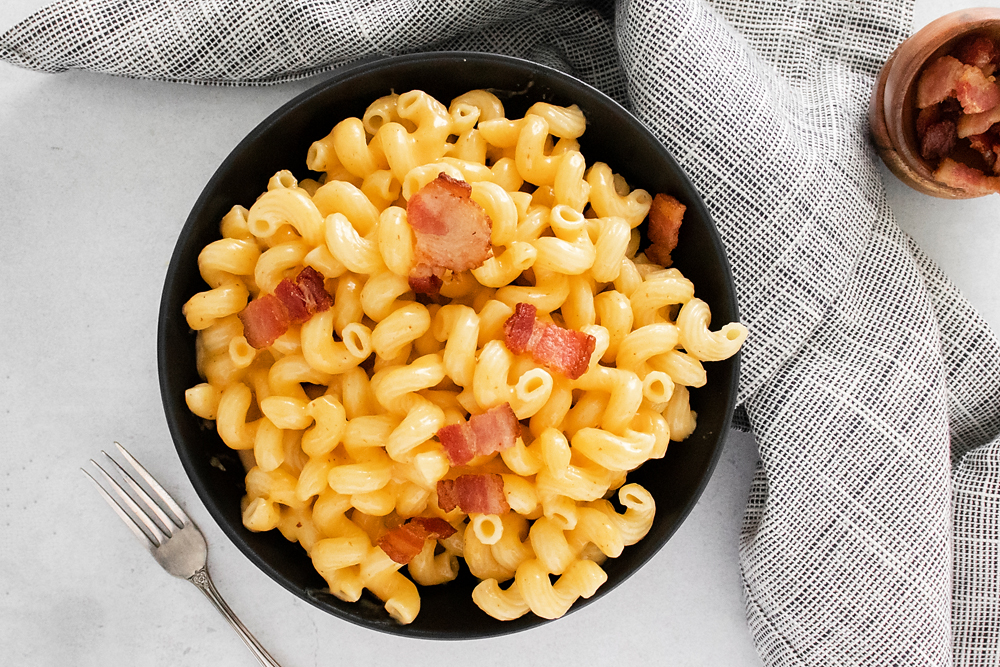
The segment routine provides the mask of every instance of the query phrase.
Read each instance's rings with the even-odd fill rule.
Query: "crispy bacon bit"
[[[951,56],[946,55],[939,58],[923,71],[918,82],[917,93],[917,107],[922,109],[943,101],[955,94],[956,87],[966,67],[962,62]]]
[[[920,110],[915,121],[915,127],[918,137],[922,139],[923,136],[931,126],[940,121],[942,114],[940,104],[935,104]]]
[[[505,345],[515,354],[521,354],[528,350],[529,343],[535,327],[537,308],[530,304],[518,303],[512,316],[505,321],[504,328]]]
[[[504,485],[502,476],[495,473],[481,474],[462,475],[453,480],[440,480],[437,485],[438,505],[444,512],[449,512],[458,507],[466,514],[502,514],[509,511],[510,507],[504,494]]]
[[[517,303],[514,314],[504,323],[505,344],[514,354],[530,353],[534,361],[560,373],[571,379],[578,379],[587,369],[596,345],[596,339],[591,335],[536,320],[536,306],[526,303]]]
[[[654,197],[649,213],[648,222],[648,234],[651,244],[646,251],[646,256],[655,263],[665,267],[672,266],[671,252],[677,247],[679,230],[687,207],[673,197],[661,193]]]
[[[964,112],[968,114],[975,114],[984,112],[992,109],[1000,104],[1000,89],[995,82],[989,80],[978,67],[966,65],[965,70],[956,85],[956,96],[962,105]]]
[[[296,277],[294,281],[283,279],[275,289],[275,294],[265,294],[250,302],[238,316],[244,327],[244,335],[248,343],[256,349],[263,349],[273,344],[275,340],[286,332],[290,324],[306,322],[314,313],[325,311],[333,305],[333,297],[325,290],[323,275],[311,267],[305,267]]]
[[[961,189],[973,194],[982,195],[994,193],[1000,193],[1000,176],[988,176],[979,170],[955,161],[950,158],[945,158],[933,175],[935,179],[949,186]]]
[[[1000,105],[992,109],[981,113],[964,115],[959,118],[957,126],[958,136],[962,138],[987,132],[993,125],[1000,122]]]
[[[478,455],[487,455],[501,451],[515,444],[517,438],[520,434],[520,424],[508,402],[480,414],[471,416],[468,421],[460,424],[452,424],[441,428],[437,434],[450,460],[453,465],[464,465]]]
[[[289,323],[302,323],[308,320],[312,316],[306,304],[306,298],[301,288],[294,283],[284,278],[276,287],[274,294],[281,302],[285,306],[288,317]]]
[[[971,148],[981,154],[984,160],[994,173],[1000,174],[1000,161],[997,160],[1000,155],[1000,137],[996,136],[992,133],[976,134],[968,137]]]
[[[470,198],[472,189],[469,184],[443,173],[411,196],[407,208],[407,219],[414,233],[416,265],[410,276],[410,286],[415,292],[436,294],[441,285],[441,280],[446,270],[458,272],[481,266],[492,255],[491,236],[492,221],[483,209]]]
[[[411,270],[408,278],[409,286],[414,292],[422,294],[438,294],[443,283],[442,278],[444,271],[440,270],[436,273],[435,268],[425,264],[419,264]]]
[[[295,282],[302,292],[306,306],[311,314],[322,312],[333,306],[333,297],[325,290],[324,277],[318,270],[306,265],[296,278]]]
[[[429,538],[446,538],[457,532],[450,524],[441,518],[433,517],[414,517],[387,532],[378,540],[377,544],[395,563],[406,564],[422,551],[425,541]]]
[[[1000,48],[991,40],[984,36],[974,36],[966,39],[954,52],[955,57],[965,64],[977,67],[984,71],[991,66],[995,67],[1000,61]]]
[[[289,324],[288,314],[287,310],[279,298],[271,294],[266,294],[250,302],[238,316],[243,324],[245,338],[250,345],[257,349],[266,348],[287,331]]]
[[[942,120],[927,127],[923,133],[917,132],[920,140],[921,154],[924,159],[936,161],[949,155],[954,148],[957,142],[956,122],[952,120]]]

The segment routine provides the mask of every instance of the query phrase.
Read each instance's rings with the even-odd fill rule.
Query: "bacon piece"
[[[501,475],[494,473],[478,474],[462,475],[453,480],[440,480],[437,484],[438,505],[444,512],[449,512],[458,507],[466,514],[502,514],[509,511],[510,507],[504,494],[504,483]]]
[[[412,269],[408,277],[409,286],[414,292],[424,294],[438,294],[443,283],[442,277],[444,274],[444,269],[436,269],[426,264],[419,264]]]
[[[651,244],[645,251],[646,256],[655,263],[665,267],[672,266],[671,252],[677,247],[679,230],[687,207],[673,197],[660,193],[654,197],[649,213],[647,231]]]
[[[308,311],[312,314],[325,311],[333,306],[333,298],[325,289],[325,278],[320,272],[309,266],[305,266],[295,279],[296,285],[300,288]]]
[[[933,175],[936,180],[952,187],[958,188],[975,195],[982,195],[994,193],[1000,193],[1000,176],[987,176],[982,171],[957,162],[949,158],[945,158]]]
[[[530,341],[535,327],[537,308],[531,304],[517,303],[513,315],[504,322],[504,331],[505,343],[509,350],[516,354],[521,354],[528,350]]]
[[[414,233],[415,267],[410,276],[410,286],[415,291],[425,293],[438,293],[445,270],[459,272],[481,266],[492,255],[491,236],[492,221],[483,209],[470,198],[472,189],[469,184],[443,173],[411,196],[407,208],[407,219]]]
[[[965,64],[977,67],[983,70],[990,66],[996,66],[1000,61],[1000,48],[990,39],[984,36],[972,36],[965,39],[953,53],[956,58]]]
[[[270,294],[266,294],[250,302],[238,316],[244,327],[244,335],[250,345],[257,349],[266,348],[287,331],[289,325],[288,312],[279,298]]]
[[[478,455],[486,455],[501,451],[515,444],[517,438],[520,434],[520,424],[508,402],[480,414],[471,416],[467,422],[443,426],[437,433],[443,447],[453,465],[464,465]]]
[[[955,95],[960,102],[965,113],[970,114],[978,114],[992,109],[1000,105],[1000,89],[995,82],[989,80],[978,67],[964,65],[965,69],[956,84]]]
[[[288,320],[291,323],[302,323],[308,320],[312,316],[306,304],[306,298],[301,288],[296,284],[284,278],[275,289],[274,296],[279,299],[286,309]]]
[[[250,302],[239,315],[244,327],[244,335],[250,345],[257,349],[269,347],[279,337],[287,331],[290,324],[306,322],[314,313],[325,311],[333,305],[333,297],[325,290],[323,275],[311,267],[305,267],[296,277],[294,281],[285,278],[276,286],[274,294],[265,294]]]
[[[933,125],[940,121],[942,117],[942,113],[941,104],[935,104],[920,110],[915,121],[915,127],[918,138],[922,140],[928,129]]]
[[[916,129],[918,136],[922,136],[927,131],[929,127],[943,120],[950,120],[956,122],[962,115],[962,109],[960,104],[956,98],[949,98],[943,102],[929,106],[919,111],[915,124]]]
[[[971,147],[979,153],[990,168],[996,173],[1000,173],[1000,161],[997,160],[1000,155],[1000,137],[995,136],[991,133],[983,133],[968,137]]]
[[[1000,122],[1000,105],[992,109],[981,113],[964,115],[958,120],[957,127],[957,133],[960,138],[966,137],[987,132],[993,125]]]
[[[957,142],[956,122],[952,120],[942,120],[925,129],[924,134],[917,134],[920,140],[921,154],[924,159],[931,161],[936,161],[950,154]]]
[[[406,564],[422,551],[425,541],[429,538],[446,538],[457,532],[446,520],[436,517],[414,517],[387,532],[378,540],[377,544],[395,563]]]
[[[517,303],[514,314],[504,323],[505,344],[514,354],[530,353],[534,361],[560,373],[571,379],[578,379],[587,369],[596,345],[596,339],[589,334],[564,328],[554,324],[542,322],[536,319],[536,306],[525,303]]]
[[[918,81],[917,94],[917,107],[922,109],[943,101],[949,97],[955,95],[956,87],[967,66],[954,57],[945,55],[939,58],[923,70]]]

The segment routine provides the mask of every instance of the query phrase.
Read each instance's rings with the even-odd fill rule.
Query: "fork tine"
[[[120,498],[149,531],[152,536],[150,540],[155,546],[159,546],[163,544],[166,538],[162,532],[150,518],[142,510],[122,487],[95,461],[91,458],[91,462],[99,470],[104,479],[111,487]]]
[[[106,452],[102,450],[102,452],[105,456],[120,472],[124,480],[132,489],[140,499],[144,502],[160,521],[162,527],[167,534],[172,534],[175,528],[181,528],[181,521],[178,519],[172,520],[162,509],[146,492],[123,467]]]
[[[137,472],[164,503],[185,526],[193,523],[185,512],[139,462],[119,443],[115,442],[116,447]]]
[[[94,484],[101,495],[111,507],[139,539],[144,544],[148,546],[154,546],[149,537],[140,527],[135,521],[86,469],[81,468],[81,470]]]

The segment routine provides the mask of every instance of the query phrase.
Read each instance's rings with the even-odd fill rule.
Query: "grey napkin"
[[[906,0],[682,0],[579,4],[518,0],[452,2],[424,0],[63,0],[28,18],[0,38],[0,57],[19,65],[52,72],[73,68],[182,82],[239,85],[273,83],[312,75],[366,57],[432,49],[493,51],[532,59],[568,71],[625,103],[668,147],[699,189],[720,227],[733,265],[742,314],[752,333],[744,348],[738,417],[754,432],[762,460],[751,491],[739,546],[749,628],[767,665],[996,665],[1000,663],[1000,351],[995,335],[929,259],[899,230],[888,207],[867,135],[866,107],[876,71],[910,30],[912,5]]]

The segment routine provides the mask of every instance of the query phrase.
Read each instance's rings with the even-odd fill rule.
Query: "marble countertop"
[[[183,505],[207,535],[214,581],[233,609],[283,666],[376,664],[438,665],[443,657],[440,643],[384,635],[343,622],[295,598],[251,564],[221,532],[197,498],[172,447],[160,400],[155,361],[155,332],[162,280],[178,233],[202,187],[234,145],[271,111],[313,84],[312,80],[264,88],[191,87],[81,73],[43,75],[0,64],[0,275],[4,313],[0,320],[0,435],[7,462],[0,473],[3,537],[0,541],[0,643],[7,665],[248,666],[255,663],[236,635],[195,588],[162,572],[101,500],[79,468],[117,439],[130,449]],[[744,617],[737,544],[743,511],[757,457],[752,435],[731,433],[714,476],[694,510],[665,548],[643,569],[601,600],[555,623],[503,638],[450,643],[446,648],[450,660],[478,665],[578,664],[760,665]],[[1000,330],[999,198],[947,202],[915,193],[883,169],[889,200],[900,224],[947,273],[996,330]],[[949,11],[983,2],[916,0],[916,28]],[[0,32],[45,4],[44,0],[7,0],[0,5]]]

